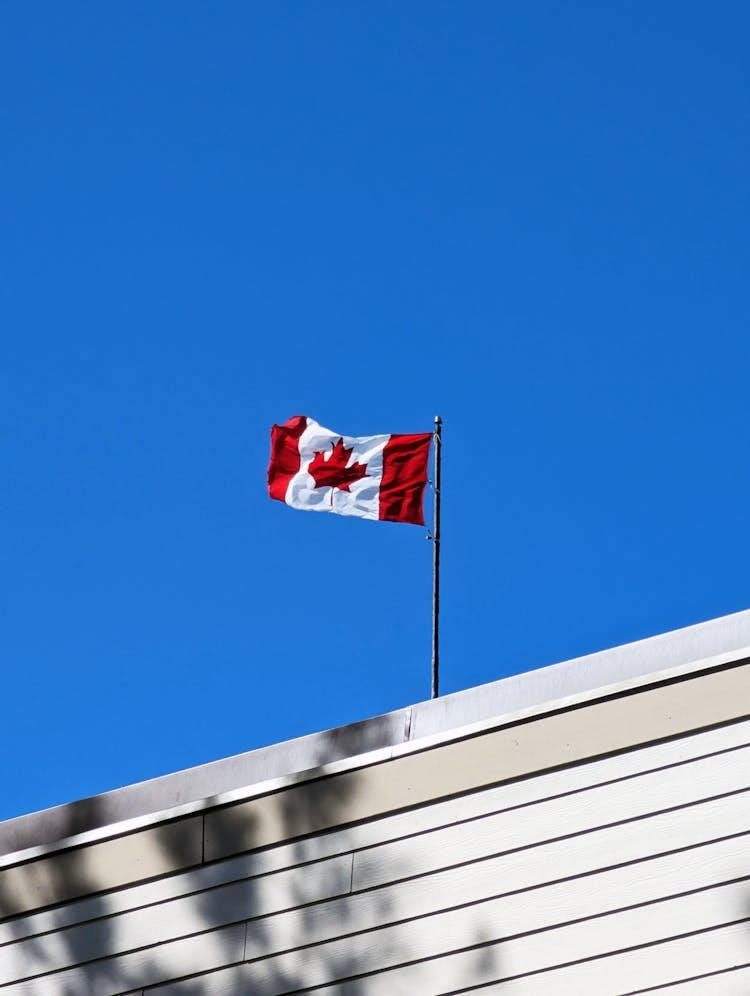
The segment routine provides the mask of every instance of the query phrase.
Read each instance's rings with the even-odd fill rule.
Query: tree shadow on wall
[[[280,794],[274,809],[278,822],[278,847],[270,847],[256,816],[238,807],[226,810],[213,846],[228,856],[212,862],[196,860],[194,843],[174,833],[159,844],[170,867],[181,869],[154,882],[138,881],[137,856],[133,870],[134,885],[104,891],[86,846],[0,870],[0,985],[16,983],[12,991],[50,993],[56,996],[94,996],[146,990],[185,975],[186,961],[194,973],[202,969],[200,948],[206,949],[205,969],[242,964],[246,955],[267,961],[263,992],[287,992],[304,986],[303,969],[291,970],[288,958],[271,968],[269,955],[303,944],[317,919],[313,912],[320,894],[328,902],[349,892],[351,877],[346,831],[323,834],[305,833],[305,829],[343,820],[356,780],[330,778],[318,780],[312,792],[305,785]],[[60,840],[104,822],[96,798],[69,806],[66,820],[60,825]],[[331,934],[345,931],[346,907],[327,906],[326,915]],[[203,993],[207,984],[198,977],[180,984],[181,992]],[[318,858],[320,836],[326,837],[328,857]],[[350,967],[339,959],[338,972]],[[157,932],[144,935],[151,923]],[[184,957],[193,948],[196,957]],[[129,909],[129,894],[136,909]]]
[[[388,869],[390,881],[359,891],[354,886],[355,861],[366,882],[370,852],[360,831],[378,820],[361,817],[367,774],[356,770],[298,783],[253,801],[210,811],[203,822],[198,856],[192,833],[164,835],[158,844],[169,867],[179,869],[154,880],[138,881],[137,860],[133,861],[134,885],[104,891],[85,847],[68,851],[51,858],[0,872],[0,983],[16,983],[8,992],[66,996],[113,996],[124,993],[200,996],[216,993],[274,996],[315,987],[354,996],[367,996],[373,982],[366,972],[392,968],[413,960],[407,931],[401,930],[389,882],[409,880],[408,858]],[[91,827],[100,819],[96,799],[77,804],[71,815],[69,833],[80,830],[82,815]],[[67,901],[29,913],[17,913],[35,897],[70,897]],[[477,957],[492,958],[484,937],[476,933]],[[328,759],[326,735],[320,735],[319,761]],[[361,752],[361,742],[353,738],[348,747],[351,756]],[[342,730],[332,731],[340,755]]]

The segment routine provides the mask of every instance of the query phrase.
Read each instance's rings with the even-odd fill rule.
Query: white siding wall
[[[467,992],[479,987],[508,996],[596,996],[652,991],[671,996],[750,994],[750,721],[744,720],[441,799],[202,865],[190,841],[175,853],[173,836],[160,837],[144,874],[158,877],[0,921],[0,993],[80,996],[143,992],[174,996],[261,995],[302,991],[393,996]],[[58,875],[87,880],[86,849],[69,853]],[[335,797],[335,780],[321,789],[320,808],[345,811],[348,800]],[[22,867],[33,886],[33,861]],[[401,806],[401,786],[394,785],[394,798]],[[439,769],[440,748],[429,751]],[[161,848],[165,864],[154,864]],[[393,761],[382,766],[399,774]]]

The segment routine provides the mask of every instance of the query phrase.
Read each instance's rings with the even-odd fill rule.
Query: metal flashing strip
[[[413,707],[412,739],[416,739],[514,710],[533,706],[640,677],[650,679],[655,673],[727,654],[741,655],[750,644],[750,610],[736,613],[558,663],[513,675],[496,682],[467,689],[436,700],[422,702]]]
[[[255,801],[326,778],[377,766],[384,762],[422,753],[438,747],[465,741],[531,721],[569,712],[575,708],[624,697],[649,688],[680,683],[717,671],[742,668],[750,658],[750,645],[737,651],[722,653],[706,659],[630,679],[537,705],[530,706],[457,728],[340,759],[320,766],[270,779],[203,799],[99,827],[56,841],[19,850],[0,857],[0,869],[16,867],[44,857],[121,837],[215,810]],[[738,702],[733,719],[743,718],[750,709],[750,698]]]

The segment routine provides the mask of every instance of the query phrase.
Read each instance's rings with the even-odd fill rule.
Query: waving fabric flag
[[[424,524],[422,505],[427,476],[429,450],[433,437],[431,433],[347,437],[322,427],[312,419],[304,416],[294,416],[281,426],[273,425],[271,435],[271,458],[268,470],[269,495],[297,509],[329,512],[372,519]]]

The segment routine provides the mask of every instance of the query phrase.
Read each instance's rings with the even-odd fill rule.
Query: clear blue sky
[[[420,528],[301,513],[269,500],[265,488],[270,424],[303,413],[344,434],[429,431],[436,412],[444,418],[442,688],[448,692],[750,607],[749,273],[749,5],[739,2],[256,2],[13,3],[0,10],[1,351],[0,360],[0,648],[3,701],[1,819],[403,706],[429,696],[431,549]]]

